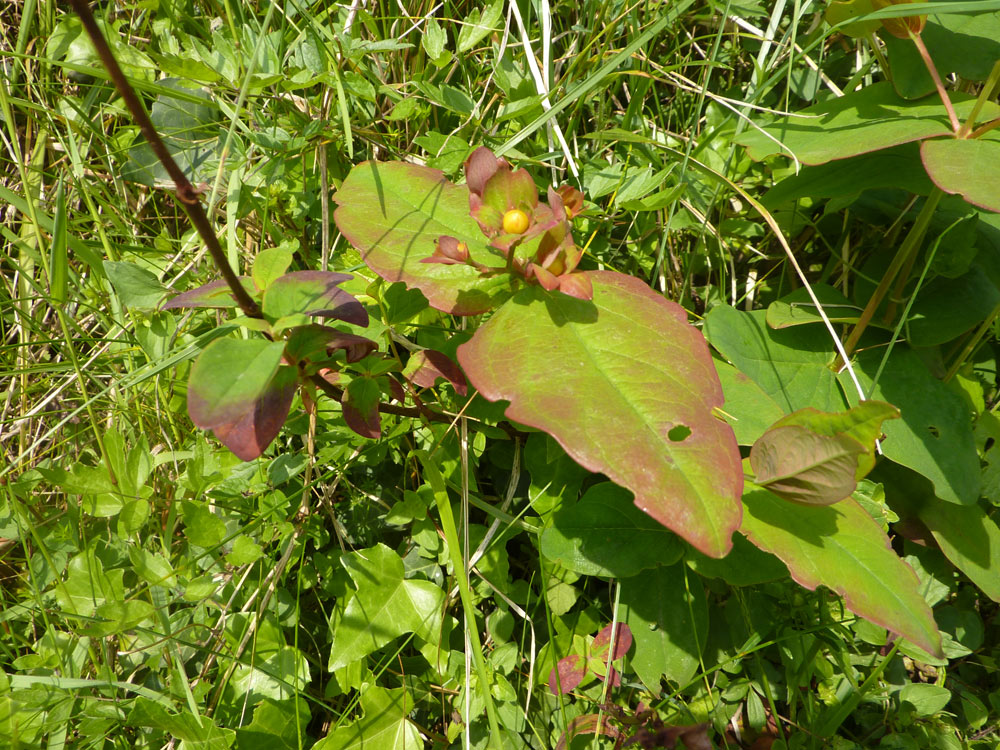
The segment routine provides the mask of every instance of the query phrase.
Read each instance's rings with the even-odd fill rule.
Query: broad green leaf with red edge
[[[841,501],[850,495],[856,487],[855,473],[861,456],[866,453],[865,445],[846,435],[821,435],[801,425],[788,425],[771,428],[755,442],[751,449],[749,460],[754,471],[756,483],[766,488],[782,499],[809,505],[827,505]]]
[[[311,324],[295,327],[287,340],[284,353],[293,363],[322,354],[332,354],[340,348],[346,351],[346,361],[350,363],[359,361],[378,348],[376,342],[361,336],[342,332],[334,328],[318,324]]]
[[[238,305],[225,280],[217,280],[191,290],[176,295],[162,305],[161,310],[187,308],[224,308],[237,307]],[[243,287],[252,297],[257,295],[258,291],[250,277],[238,277]]]
[[[263,295],[262,312],[268,319],[273,320],[296,314],[334,318],[363,327],[368,326],[368,315],[363,306],[353,295],[339,288],[339,284],[354,277],[348,274],[319,271],[299,271],[286,274],[272,281]]]
[[[735,140],[747,148],[752,159],[759,160],[774,154],[791,152],[803,164],[816,165],[927,138],[951,134],[951,127],[940,101],[928,99],[912,102],[901,98],[888,82],[881,82],[826,102],[811,106],[791,116],[781,118],[759,130],[749,130]],[[953,92],[951,98],[959,118],[963,119],[970,113],[976,99],[971,95]],[[984,108],[983,120],[1000,114],[1000,107],[991,104]]]
[[[279,366],[285,344],[259,339],[222,338],[212,342],[201,354],[192,368],[188,388],[188,410],[193,422],[201,429],[213,429],[220,425],[231,425],[252,410],[257,399],[264,395]]]
[[[921,144],[921,157],[925,168],[932,181],[942,190],[947,193],[960,195],[971,204],[995,212],[1000,212],[1000,189],[997,176],[1000,163],[1000,141],[996,138],[983,138],[975,140],[945,139],[928,141]]]
[[[277,435],[285,422],[298,385],[298,375],[295,367],[279,367],[264,391],[244,414],[231,423],[218,424],[213,429],[215,436],[240,459],[250,461],[260,456]]]
[[[739,502],[743,479],[738,447],[731,428],[712,414],[712,409],[723,404],[722,390],[702,334],[686,322],[686,312],[633,277],[607,271],[587,272],[595,291],[592,303],[532,286],[521,290],[458,350],[459,361],[473,384],[488,401],[508,400],[507,418],[549,432],[573,459],[589,470],[602,473],[635,494],[635,505],[710,556],[721,557],[730,549],[732,532],[738,527],[741,513]]]
[[[854,613],[902,636],[935,655],[941,655],[941,640],[930,609],[919,590],[919,581],[912,569],[893,552],[888,539],[879,526],[853,498],[828,506],[805,506],[785,502],[763,488],[748,483],[748,490],[743,498],[744,512],[741,530],[756,546],[779,557],[788,567],[793,579],[810,590],[822,584],[844,597],[846,606]]]
[[[365,162],[353,168],[334,198],[339,205],[335,212],[335,221],[341,232],[361,253],[366,264],[387,281],[403,281],[408,287],[420,289],[436,309],[460,315],[478,314],[496,307],[511,293],[510,278],[506,273],[485,277],[474,267],[462,264],[450,265],[421,262],[432,255],[441,236],[453,237],[467,246],[473,260],[491,267],[502,267],[505,261],[500,254],[488,249],[481,229],[469,212],[469,189],[449,182],[439,170],[403,162]]]

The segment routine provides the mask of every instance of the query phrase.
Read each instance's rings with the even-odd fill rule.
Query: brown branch
[[[174,160],[149,117],[142,103],[129,83],[101,32],[86,0],[69,0],[79,17],[111,79],[152,150],[173,181],[175,196],[187,214],[192,224],[205,244],[211,256],[245,315],[249,317],[260,318],[261,314],[258,306],[245,289],[227,259],[202,205],[199,191],[190,181]]]

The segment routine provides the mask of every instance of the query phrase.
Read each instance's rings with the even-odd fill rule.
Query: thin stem
[[[987,102],[992,100],[1000,83],[1000,59],[994,65],[980,92],[969,116],[957,134],[961,138],[970,137],[970,132],[972,138],[978,138],[984,133],[1000,124],[1000,120],[995,120],[972,132],[981,111]]]
[[[866,329],[896,277],[919,247],[929,225],[931,217],[944,194],[939,188],[934,188],[918,214],[917,218],[885,273],[844,345],[845,352],[848,357],[852,354],[861,336]]]
[[[937,91],[948,114],[952,129],[957,134],[961,131],[961,125],[942,80],[924,43],[920,35],[910,32],[910,37],[917,49],[934,82]]]
[[[86,0],[69,0],[91,39],[104,66],[144,137],[174,183],[174,193],[208,250],[243,312],[247,317],[260,318],[261,314],[258,306],[245,289],[227,259],[201,203],[200,192],[190,181],[174,160],[149,117],[143,105],[121,69],[100,30]]]

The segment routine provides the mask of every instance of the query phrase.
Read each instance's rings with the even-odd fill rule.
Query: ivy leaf
[[[435,641],[440,626],[445,592],[428,581],[404,578],[403,560],[387,546],[380,544],[375,547],[344,555],[341,562],[358,588],[357,592],[348,602],[343,614],[333,622],[333,643],[328,668],[332,671],[348,665],[372,653],[399,636],[412,632],[424,641]]]
[[[808,589],[813,589],[822,584],[844,597],[845,604],[853,612],[908,639],[920,647],[936,655],[941,656],[941,640],[930,609],[919,590],[919,582],[913,570],[892,551],[889,541],[879,526],[857,502],[849,498],[835,505],[805,506],[785,502],[765,489],[749,485],[749,490],[744,496],[744,513],[741,531],[758,547],[779,557],[788,567],[793,579]]]
[[[732,430],[710,412],[722,404],[722,390],[702,334],[686,323],[686,312],[634,278],[613,272],[588,272],[595,292],[592,303],[534,287],[524,288],[458,349],[459,360],[471,382],[488,401],[508,400],[507,418],[549,432],[582,467],[604,474],[635,494],[635,505],[704,552],[718,558],[730,550],[732,532],[739,526],[739,497],[743,479],[738,448]]]
[[[370,750],[382,748],[396,750],[420,750],[424,745],[417,728],[408,722],[407,717],[413,709],[413,698],[405,688],[388,689],[372,685],[363,693],[360,700],[364,715],[348,725],[339,727],[313,746],[313,750]]]
[[[435,309],[459,315],[470,315],[485,312],[499,305],[510,293],[509,275],[482,276],[479,270],[467,265],[447,265],[421,262],[432,255],[440,236],[446,235],[466,244],[473,260],[492,266],[503,266],[503,257],[487,248],[485,238],[479,226],[469,213],[469,190],[448,181],[440,171],[404,162],[366,162],[354,167],[335,196],[338,205],[334,218],[339,229],[360,252],[365,263],[380,276],[390,282],[403,281],[408,287],[420,289]]]

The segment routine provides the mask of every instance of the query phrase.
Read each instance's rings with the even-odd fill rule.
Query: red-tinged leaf
[[[237,307],[238,304],[225,280],[216,280],[192,290],[176,295],[162,305],[161,310],[187,308],[226,308]],[[258,291],[250,277],[238,277],[244,288],[252,297],[257,295]]]
[[[405,391],[402,385],[395,378],[390,376],[388,379],[390,389],[393,399],[402,404],[405,400]]]
[[[631,647],[633,640],[631,630],[627,624],[618,622],[615,637],[616,643],[612,657],[612,661],[622,658]],[[606,659],[611,641],[613,623],[605,627],[595,636],[591,646],[592,653],[598,658]]]
[[[843,434],[858,441],[868,452],[859,456],[855,478],[860,479],[867,475],[874,465],[876,452],[875,448],[876,442],[882,435],[882,423],[889,419],[898,419],[901,415],[900,410],[888,403],[876,400],[866,400],[843,412],[824,412],[811,407],[800,409],[777,420],[772,424],[771,428],[798,425],[805,427],[815,433],[832,437]]]
[[[551,671],[549,679],[549,686],[552,693],[567,695],[581,683],[586,672],[586,664],[580,664],[581,660],[578,655],[570,655],[559,660],[556,667]]]
[[[368,315],[361,303],[349,293],[339,288],[339,284],[354,277],[348,274],[319,271],[298,271],[283,275],[271,282],[263,296],[262,311],[272,321],[294,314],[311,315],[337,319],[363,327],[368,326]]]
[[[732,533],[740,524],[743,471],[733,430],[712,415],[712,409],[723,404],[722,390],[706,344],[700,332],[687,323],[685,310],[660,296],[637,279],[613,272],[588,272],[595,293],[591,303],[559,293],[550,294],[535,286],[523,289],[458,349],[459,361],[473,385],[490,401],[508,400],[507,418],[551,433],[571,457],[588,470],[600,472],[635,494],[635,505],[707,554],[719,558],[730,550]]]
[[[925,169],[933,182],[946,193],[961,195],[969,203],[993,212],[1000,212],[1000,189],[997,176],[1000,159],[1000,140],[991,133],[986,137],[978,139],[946,139],[927,141],[921,144],[921,158]]]
[[[559,288],[563,293],[576,298],[588,301],[593,299],[593,290],[590,278],[586,273],[577,271],[561,276],[559,280]]]
[[[779,557],[788,567],[792,578],[810,590],[822,584],[844,597],[845,605],[856,614],[908,639],[930,653],[941,656],[941,639],[930,609],[919,590],[919,581],[912,569],[894,553],[886,536],[869,514],[853,498],[830,506],[803,506],[785,502],[763,488],[750,485],[744,497],[744,512],[741,530],[756,546]]]
[[[769,429],[752,446],[749,459],[754,471],[756,483],[782,498],[793,502],[811,505],[828,505],[845,499],[854,491],[857,481],[855,477],[859,459],[866,451],[865,446],[847,435],[821,435],[801,425],[788,425]]]
[[[381,437],[380,417],[378,410],[378,406],[381,393],[377,383],[372,378],[360,377],[351,381],[345,389],[342,404],[343,417],[348,427],[355,432],[363,437],[374,439]]]
[[[471,266],[421,262],[434,253],[439,237],[446,235],[466,244],[473,260],[491,267],[502,266],[505,261],[501,255],[488,249],[480,227],[469,213],[469,189],[452,184],[437,170],[402,162],[366,162],[354,167],[335,196],[338,207],[335,212],[335,220],[339,229],[358,250],[369,267],[388,281],[403,281],[408,287],[420,289],[435,309],[460,315],[478,314],[496,307],[510,294],[511,284],[508,274],[485,276]]]
[[[280,364],[284,346],[282,342],[272,342],[262,339],[248,339],[223,338],[212,342],[201,354],[192,368],[188,388],[188,410],[193,422],[201,429],[214,429],[221,425],[231,425],[252,411],[257,400],[265,394]]]
[[[286,420],[297,387],[297,373],[294,367],[279,367],[264,392],[254,403],[251,409],[232,423],[216,425],[213,429],[215,436],[241,460],[250,461],[260,456],[277,435]]]
[[[429,349],[424,349],[413,354],[409,359],[403,371],[403,375],[411,382],[420,387],[425,388],[433,387],[439,377],[451,383],[459,395],[463,396],[467,395],[467,382],[465,376],[456,363],[443,353]]]

